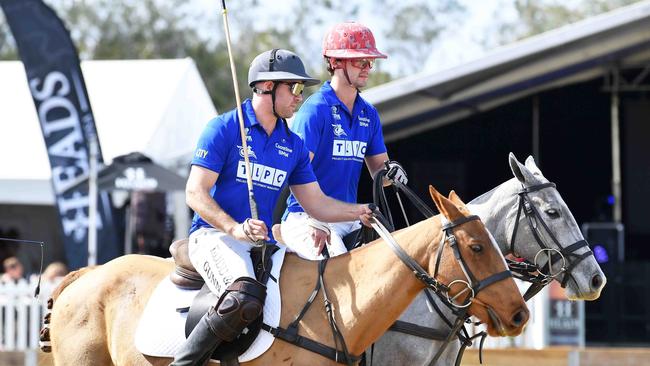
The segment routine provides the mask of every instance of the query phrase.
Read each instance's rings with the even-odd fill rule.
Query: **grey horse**
[[[541,189],[526,193],[550,231],[562,247],[585,240],[572,214],[556,189],[542,174],[532,157],[528,157],[524,165],[519,162],[514,155],[510,152],[509,163],[515,178],[509,180],[470,202],[467,207],[474,213],[478,215],[495,238],[503,254],[510,254],[513,231],[517,230],[514,248],[517,255],[533,263],[540,249],[525,215],[521,214],[517,223],[521,187],[532,187],[543,185]],[[444,343],[389,330],[375,345],[372,356],[372,365],[428,365]],[[566,295],[573,300],[594,300],[598,298],[606,282],[606,278],[592,254],[587,256],[588,248],[582,247],[573,252],[577,255],[583,254],[585,258],[577,263],[566,283]],[[447,332],[449,328],[437,314],[430,311],[423,291],[402,315],[399,320]],[[454,365],[461,344],[454,338],[435,365]],[[538,227],[536,231],[545,245],[551,248],[559,249],[551,236],[542,228]],[[457,318],[435,297],[438,306],[452,322]],[[562,264],[560,260],[554,263],[551,273],[559,273]],[[560,282],[566,274],[554,278]],[[544,263],[541,259],[547,256],[538,257],[538,262]],[[371,353],[368,349],[367,356],[369,362]]]

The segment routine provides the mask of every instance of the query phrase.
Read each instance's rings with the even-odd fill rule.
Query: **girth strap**
[[[348,362],[342,362],[347,358],[344,352],[336,350],[333,348],[299,335],[281,327],[272,327],[264,323],[261,328],[271,333],[275,337],[282,340],[321,355],[342,364],[347,364]],[[349,359],[349,363],[355,363],[361,360],[361,356],[348,355]]]
[[[318,277],[315,287],[300,313],[296,317],[285,329],[281,327],[272,327],[267,324],[263,323],[261,328],[269,332],[275,337],[297,346],[319,354],[332,360],[338,363],[350,365],[361,360],[361,356],[351,355],[348,351],[344,339],[335,322],[332,305],[327,295],[324,280],[324,272],[328,259],[324,259],[319,262]],[[335,348],[330,347],[318,342],[302,336],[298,335],[298,325],[314,301],[316,296],[321,289],[323,290],[324,303],[332,333],[334,338]],[[340,343],[342,351],[337,350]]]

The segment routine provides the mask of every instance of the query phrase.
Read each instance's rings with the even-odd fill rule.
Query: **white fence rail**
[[[41,291],[39,297],[35,299],[34,294],[37,284],[37,277],[30,280],[21,280],[17,282],[0,283],[0,351],[21,351],[38,349],[39,334],[43,318],[47,311],[46,304],[51,293],[58,283],[45,281],[41,283]]]

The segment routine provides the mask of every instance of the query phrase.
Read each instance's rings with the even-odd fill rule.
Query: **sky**
[[[494,19],[498,18],[500,22],[511,21],[517,16],[511,1],[499,0],[486,0],[482,1],[470,0],[459,0],[466,8],[468,13],[467,18],[459,28],[449,29],[440,38],[440,42],[436,45],[432,54],[423,67],[423,71],[439,71],[453,67],[480,57],[490,50],[485,45],[495,45],[497,31]]]
[[[436,41],[430,58],[422,61],[422,71],[438,71],[453,67],[480,57],[486,52],[486,44],[494,43],[496,38],[496,24],[494,20],[498,18],[500,22],[505,21],[510,21],[517,16],[511,0],[458,0],[467,10],[467,14],[458,26],[448,30]],[[221,21],[216,19],[222,17],[221,10],[221,0],[199,0],[200,11],[206,14],[215,14],[208,17],[215,26],[220,28],[215,31],[223,31]],[[273,6],[264,9],[265,13],[260,18],[261,23],[290,10],[292,5],[298,0],[273,0]],[[376,29],[381,26],[381,18],[372,13],[372,0],[367,0],[368,6],[362,6],[358,21],[368,26],[372,29]],[[388,60],[383,68],[395,75],[399,73],[400,65],[396,62]],[[382,36],[375,31],[379,50],[381,50]],[[239,32],[231,25],[231,32]],[[322,33],[323,29],[316,29],[313,31]],[[320,45],[314,46],[314,53],[318,49]],[[216,30],[212,27],[211,32]]]

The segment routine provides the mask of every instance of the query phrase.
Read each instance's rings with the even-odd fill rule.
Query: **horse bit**
[[[434,329],[398,320],[391,326],[392,330],[427,338],[444,341],[444,345],[440,348],[429,365],[434,365],[440,357],[455,335],[457,336],[462,345],[456,360],[456,365],[459,365],[465,347],[471,345],[473,340],[480,337],[480,349],[488,333],[483,332],[470,336],[463,323],[471,323],[467,311],[479,291],[491,284],[512,276],[512,273],[508,270],[492,275],[478,283],[475,277],[467,266],[461,254],[451,229],[466,222],[479,219],[476,215],[469,216],[455,222],[451,222],[442,227],[445,233],[438,248],[434,277],[430,276],[398,246],[384,225],[392,227],[392,219],[381,183],[387,171],[383,170],[375,177],[373,189],[373,201],[379,202],[384,211],[390,216],[388,220],[380,213],[376,214],[372,228],[384,239],[398,256],[414,273],[417,278],[425,283],[426,288],[424,292],[428,299],[429,304],[434,307],[437,312],[451,329],[447,336],[440,337]],[[444,285],[436,280],[445,241],[449,243],[468,281],[454,280],[448,285]],[[434,216],[433,211],[412,191],[406,186],[396,180],[393,184],[404,217],[408,221],[398,190],[402,190],[423,215],[428,218]],[[432,290],[457,317],[454,323],[448,320],[435,303],[427,289]],[[462,284],[466,287],[453,297],[449,297],[449,290],[455,283]],[[462,304],[456,303],[456,299],[467,291],[471,292]],[[479,356],[482,364],[482,355],[480,351]],[[476,302],[484,306],[477,298]],[[377,224],[380,220],[383,224]]]
[[[549,187],[556,188],[555,183],[549,182],[527,187],[523,186],[519,192],[518,209],[517,216],[510,244],[510,251],[515,254],[514,248],[521,212],[523,211],[528,220],[528,224],[540,248],[532,263],[525,261],[520,262],[506,258],[510,270],[515,278],[532,283],[523,296],[526,302],[558,276],[564,274],[561,285],[564,289],[569,277],[573,278],[571,271],[583,260],[593,254],[585,240],[578,241],[566,247],[562,247],[545,222],[537,209],[533,204],[528,194]],[[471,323],[465,312],[459,313],[459,307],[441,297],[443,301],[458,318],[454,325],[448,320],[435,303],[429,292],[424,291],[429,303],[451,329],[447,337],[440,339],[434,334],[436,330],[432,328],[426,328],[398,320],[391,328],[397,331],[422,337],[444,341],[444,344],[435,356],[429,365],[433,365],[442,354],[454,335],[458,336],[461,346],[456,361],[456,365],[460,364],[464,348],[472,344],[473,339],[481,337],[480,349],[487,335],[484,331],[470,337],[466,329],[460,325],[464,322]],[[433,211],[408,187],[398,182],[392,182],[403,215],[408,225],[408,220],[399,193],[403,192],[420,212],[426,217],[430,217],[434,215]],[[392,221],[383,186],[377,183],[382,181],[383,176],[375,177],[375,183],[373,191],[373,200],[379,203],[383,210],[387,212],[389,223]],[[558,249],[546,246],[537,230],[537,220],[541,224],[556,245]],[[543,266],[538,265],[538,259],[543,253],[547,254],[549,271],[544,273]],[[562,260],[562,266],[557,272],[553,272],[552,267],[557,260]],[[588,248],[587,252],[580,255],[574,254],[577,250],[584,247]],[[574,261],[568,260],[574,257],[578,257]],[[479,356],[482,364],[482,356],[480,351]],[[435,293],[440,297],[439,292]]]
[[[571,272],[581,261],[593,255],[586,240],[582,239],[566,247],[562,246],[543,219],[537,208],[533,204],[528,194],[547,188],[556,188],[555,183],[547,182],[522,188],[518,193],[519,197],[517,213],[510,244],[510,252],[517,256],[515,249],[515,242],[518,231],[519,221],[523,210],[534,238],[540,248],[534,257],[533,263],[526,261],[521,262],[507,259],[508,264],[515,278],[532,283],[523,296],[526,302],[554,279],[562,275],[561,287],[565,288],[570,277],[576,282]],[[545,244],[538,229],[538,221],[558,248],[549,247]],[[540,264],[538,260],[544,253],[548,259],[546,263]],[[554,272],[553,266],[558,260],[562,263],[560,269]],[[574,252],[584,247],[588,250],[584,253],[579,255]],[[548,266],[548,271],[544,271],[544,266]]]

